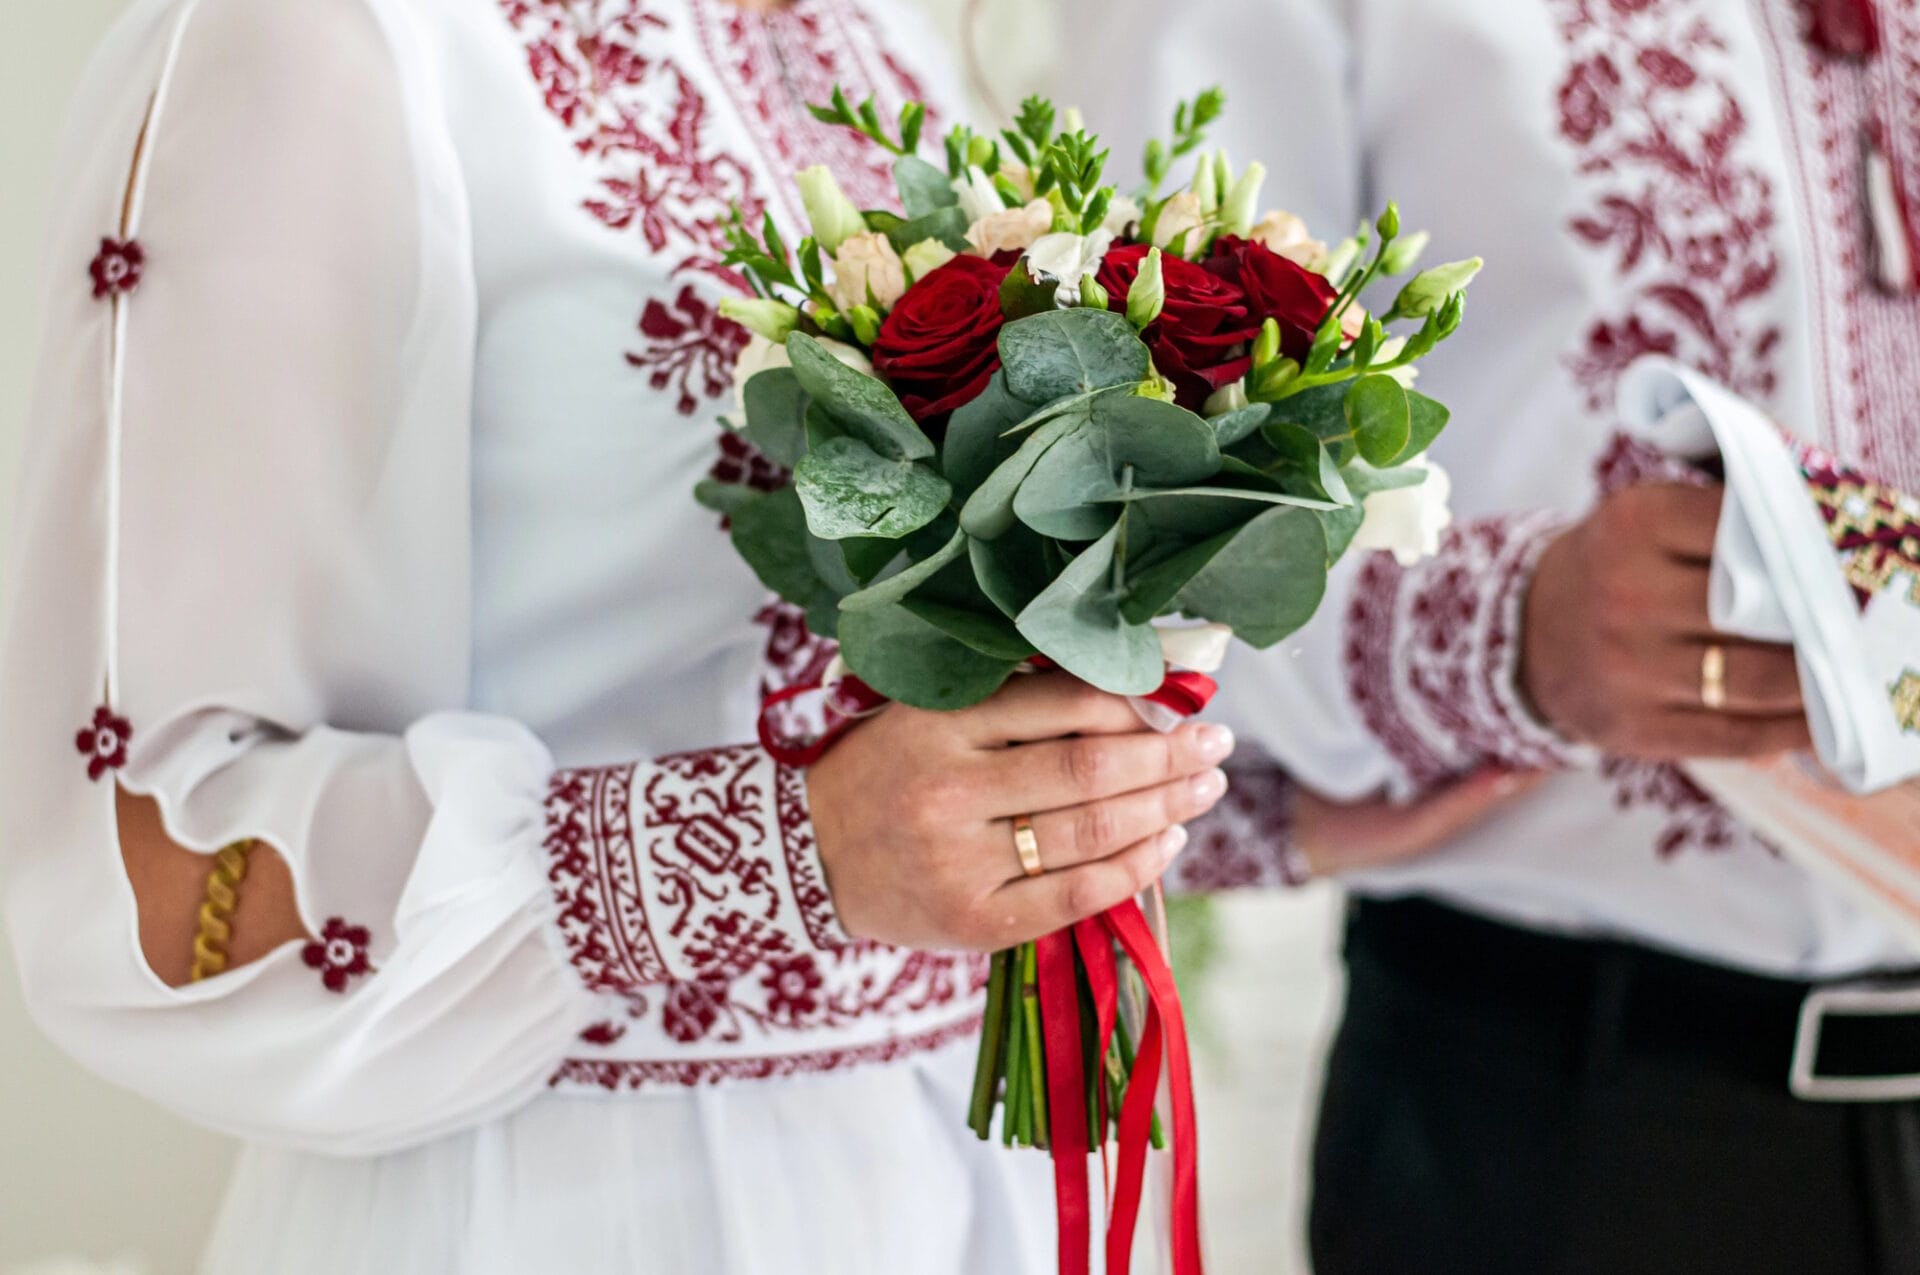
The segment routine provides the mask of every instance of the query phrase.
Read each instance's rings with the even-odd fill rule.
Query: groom
[[[1716,635],[1707,621],[1706,588],[1720,496],[1619,435],[1614,383],[1638,353],[1670,354],[1910,490],[1920,475],[1910,404],[1920,399],[1920,298],[1872,264],[1915,242],[1916,189],[1869,216],[1861,182],[1913,178],[1920,163],[1874,161],[1888,141],[1867,104],[1920,93],[1920,33],[1890,28],[1866,0],[1843,5],[1875,38],[1840,39],[1820,15],[1841,6],[1687,0],[1217,0],[1186,7],[1070,0],[1071,89],[1091,117],[1133,125],[1108,137],[1122,157],[1163,129],[1175,95],[1218,79],[1241,129],[1210,141],[1272,165],[1268,187],[1330,239],[1389,197],[1435,236],[1430,261],[1485,253],[1471,321],[1429,374],[1456,417],[1436,457],[1452,471],[1459,521],[1436,558],[1407,569],[1384,557],[1343,565],[1319,618],[1289,649],[1240,656],[1223,674],[1235,727],[1312,790],[1349,800],[1434,793],[1490,766],[1551,772],[1547,782],[1441,850],[1353,875],[1346,1018],[1330,1059],[1316,1150],[1312,1242],[1318,1275],[1920,1271],[1920,1024],[1904,1013],[1830,1016],[1807,998],[1819,987],[1912,970],[1917,957],[1888,931],[1765,846],[1674,768],[1685,757],[1765,757],[1809,745],[1792,652]],[[1837,1103],[1827,1079],[1892,1076],[1896,1102]],[[1803,133],[1776,95],[1821,103],[1819,136]],[[1789,1087],[1795,1044],[1812,1051],[1813,1077]]]

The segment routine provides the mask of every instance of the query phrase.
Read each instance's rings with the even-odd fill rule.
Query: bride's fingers
[[[1223,763],[1233,750],[1233,735],[1223,725],[1191,722],[1165,734],[1143,729],[1137,719],[1130,734],[1107,733],[1021,745],[997,751],[983,758],[992,791],[992,814],[1010,816],[1075,807],[1194,775]]]
[[[1031,817],[1043,869],[1053,871],[1103,858],[1176,825],[1198,818],[1217,804],[1227,790],[1227,776],[1218,768],[1146,789],[1068,809],[1047,811]],[[994,823],[990,835],[1012,847],[1013,830],[1010,819]],[[1020,875],[1017,854],[1008,850],[1009,879]]]
[[[1185,829],[1177,825],[1108,857],[1032,878],[1013,881],[997,890],[986,906],[985,916],[992,935],[991,948],[998,949],[1024,943],[1097,914],[1140,893],[1160,877],[1187,842]]]
[[[1011,743],[1057,738],[1077,734],[1106,734],[1140,729],[1139,717],[1125,698],[1100,691],[1069,675],[1054,671],[1014,676],[990,699],[952,715],[960,729],[980,748],[995,748]]]

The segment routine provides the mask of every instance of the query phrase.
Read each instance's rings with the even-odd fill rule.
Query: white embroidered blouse
[[[839,83],[892,109],[928,88],[899,53],[918,37],[851,0],[807,0],[763,17],[718,0],[581,3],[576,0],[138,0],[93,63],[66,140],[48,246],[45,349],[30,426],[0,674],[0,836],[7,921],[37,1020],[87,1066],[208,1124],[252,1137],[337,1151],[378,1151],[477,1123],[552,1086],[622,1091],[770,1077],[898,1058],[970,1031],[977,1021],[978,962],[850,944],[839,928],[813,846],[803,778],[749,744],[762,684],[805,672],[823,653],[738,561],[690,489],[709,470],[772,475],[716,427],[742,334],[715,306],[740,281],[720,261],[730,204],[801,229],[792,170],[825,161],[865,206],[891,202],[885,157],[804,112]],[[173,839],[202,852],[254,837],[286,857],[313,940],[207,982],[170,990],[144,964],[115,832],[114,784],[156,799]]]
[[[1605,489],[1661,473],[1654,457],[1621,434],[1614,387],[1636,356],[1671,354],[1763,406],[1801,437],[1903,491],[1920,490],[1920,298],[1908,248],[1920,226],[1920,7],[1881,0],[1877,52],[1853,57],[1817,12],[1855,7],[1752,0],[1215,0],[1163,39],[1155,6],[1071,1],[1083,36],[1071,88],[1125,154],[1200,83],[1222,82],[1230,105],[1216,142],[1270,164],[1269,193],[1336,239],[1389,196],[1401,200],[1407,224],[1433,230],[1429,262],[1484,254],[1464,329],[1423,371],[1423,386],[1455,411],[1435,456],[1452,471],[1457,522],[1438,556],[1408,570],[1382,554],[1342,563],[1321,613],[1297,641],[1268,654],[1235,652],[1216,709],[1305,782],[1337,796],[1419,791],[1488,763],[1568,771],[1439,854],[1355,878],[1363,893],[1430,893],[1525,925],[1632,939],[1760,971],[1828,978],[1917,960],[1891,933],[1767,847],[1672,767],[1586,756],[1534,722],[1514,687],[1520,602],[1538,552]],[[1188,886],[1275,881],[1269,776],[1237,788],[1203,838],[1227,853],[1184,857],[1174,874]],[[1888,506],[1859,529],[1909,578],[1920,577],[1920,529]],[[1903,208],[1871,215],[1865,179],[1882,161]]]

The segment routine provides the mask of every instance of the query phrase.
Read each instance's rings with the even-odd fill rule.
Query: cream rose
[[[1411,566],[1438,551],[1441,534],[1453,521],[1449,504],[1451,484],[1446,470],[1422,457],[1410,462],[1410,466],[1427,470],[1426,480],[1416,485],[1375,492],[1366,497],[1363,507],[1363,521],[1352,542],[1354,548],[1390,551],[1402,566]]]
[[[1172,244],[1185,233],[1188,237],[1184,247],[1190,252],[1197,248],[1198,233],[1204,225],[1206,218],[1201,198],[1191,191],[1184,191],[1170,197],[1162,207],[1153,229],[1153,245],[1167,251]]]
[[[1023,251],[1049,232],[1052,226],[1053,208],[1046,200],[1035,200],[1018,209],[1003,209],[980,218],[967,229],[966,238],[974,255],[989,257],[1003,250]]]
[[[1246,237],[1262,244],[1275,253],[1308,269],[1327,254],[1327,248],[1324,243],[1312,237],[1303,219],[1283,210],[1273,210],[1265,214],[1250,230]]]
[[[870,303],[882,311],[889,310],[907,289],[904,265],[886,236],[872,232],[853,236],[843,243],[834,258],[834,279],[827,291],[842,312]]]

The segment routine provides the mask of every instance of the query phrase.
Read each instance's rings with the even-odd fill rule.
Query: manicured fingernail
[[[1198,728],[1197,741],[1201,757],[1210,762],[1223,760],[1233,752],[1235,741],[1232,731],[1224,725],[1206,724]]]
[[[1187,844],[1188,834],[1184,825],[1175,825],[1160,833],[1160,851],[1165,858],[1170,859],[1177,855]]]
[[[1211,803],[1218,800],[1227,790],[1227,778],[1224,772],[1216,768],[1193,777],[1190,781],[1192,795],[1200,802]]]

